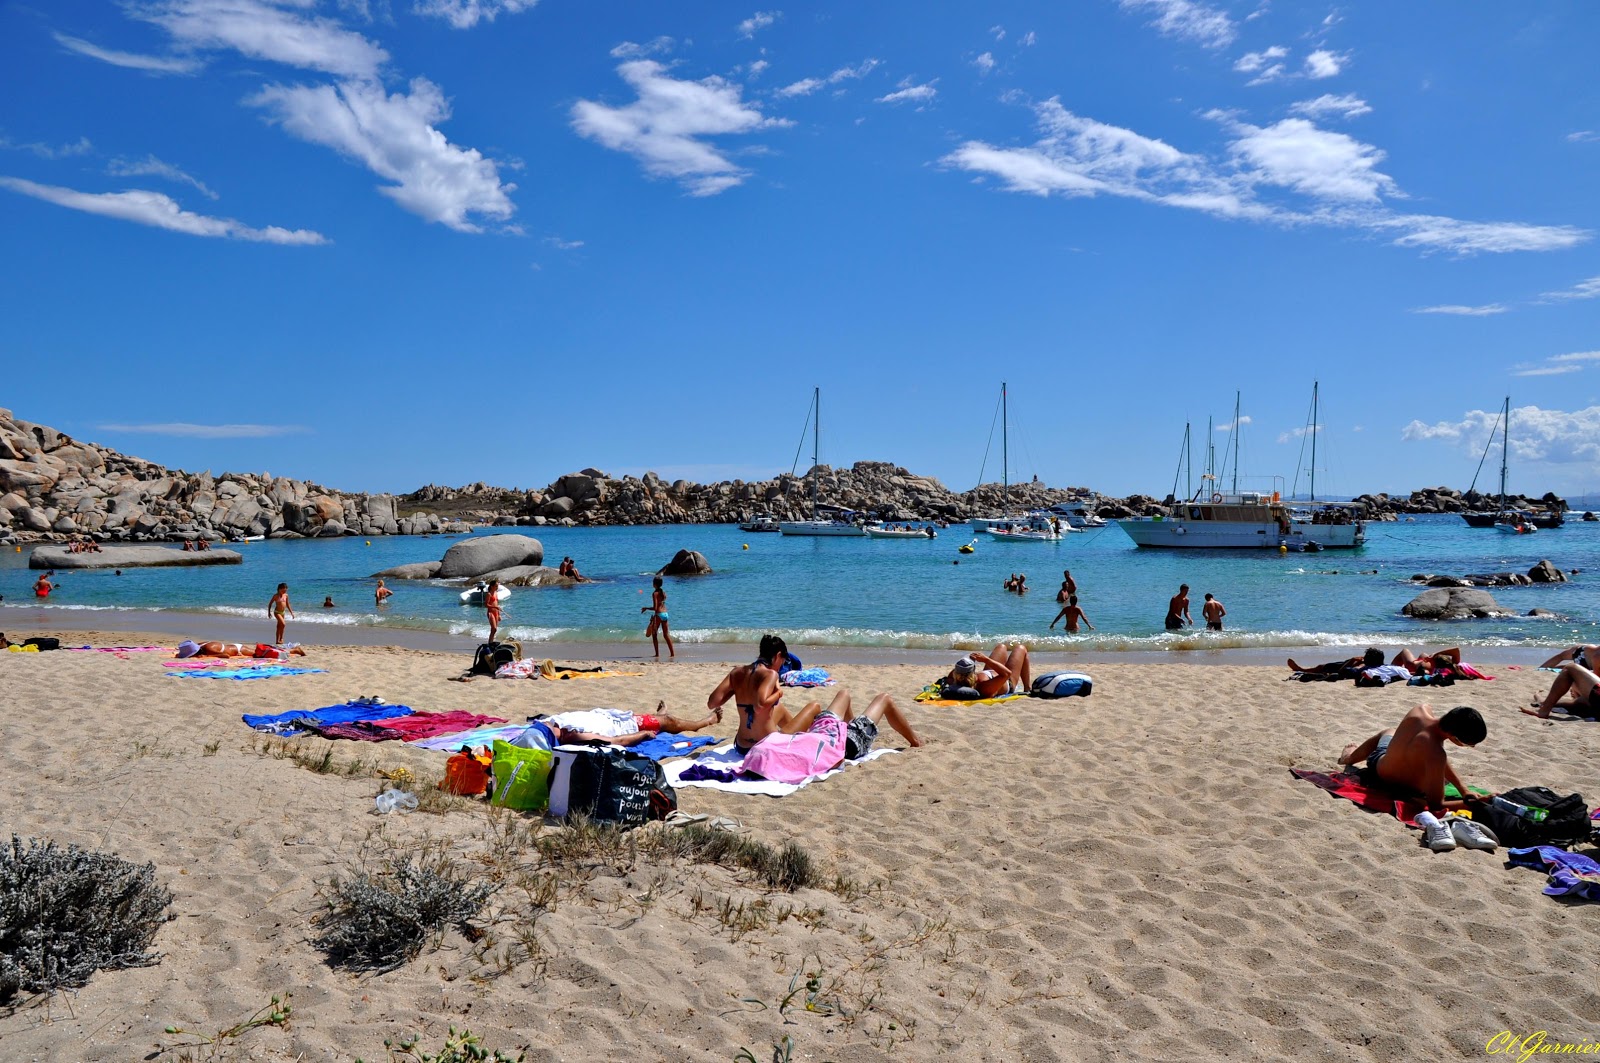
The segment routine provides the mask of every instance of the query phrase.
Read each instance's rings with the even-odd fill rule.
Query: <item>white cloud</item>
[[[747,70],[749,77],[754,78],[759,77],[770,65],[769,61],[762,59],[751,62],[748,66]]]
[[[1287,48],[1275,45],[1258,52],[1250,52],[1243,55],[1233,64],[1233,68],[1236,72],[1247,73],[1259,73],[1275,62],[1284,58],[1289,54]]]
[[[1382,194],[1395,195],[1399,191],[1393,180],[1375,169],[1385,157],[1385,152],[1340,133],[1323,130],[1303,118],[1290,118],[1264,128],[1233,122],[1233,129],[1238,135],[1229,150],[1247,164],[1255,179],[1293,189],[1316,198],[1376,203]]]
[[[0,147],[28,152],[43,159],[54,160],[85,155],[93,151],[93,144],[85,137],[80,136],[77,141],[65,144],[55,145],[40,143],[16,143],[0,136]]]
[[[938,79],[922,84],[913,84],[909,78],[900,82],[900,87],[886,95],[875,98],[875,102],[891,104],[910,102],[925,105],[933,100],[937,94],[935,86]]]
[[[737,28],[738,33],[741,38],[746,39],[753,37],[755,33],[772,25],[782,16],[782,11],[771,11],[767,12],[757,12],[740,23]]]
[[[225,439],[230,438],[260,438],[309,433],[311,429],[297,425],[227,424],[210,425],[178,422],[174,423],[130,424],[104,424],[97,426],[98,430],[123,433],[161,435],[191,438]]]
[[[202,67],[201,62],[193,58],[152,56],[105,49],[86,41],[56,32],[54,37],[62,46],[73,52],[117,66],[160,74],[173,73],[180,74],[193,73]]]
[[[269,86],[247,101],[262,108],[288,132],[307,141],[327,146],[357,161],[393,184],[379,187],[381,192],[412,213],[462,232],[482,231],[476,218],[505,222],[515,211],[507,195],[516,185],[501,182],[495,164],[476,151],[452,145],[434,125],[450,117],[449,107],[440,89],[424,78],[413,79],[409,94],[398,92],[391,95],[375,82],[346,82],[336,86]]]
[[[316,245],[328,242],[321,234],[306,230],[289,230],[274,226],[261,229],[251,228],[231,219],[214,218],[185,211],[170,197],[157,192],[138,190],[109,193],[88,193],[62,187],[43,185],[17,178],[0,177],[0,186],[67,208],[192,235],[291,245]]]
[[[1600,132],[1589,130],[1581,130],[1567,134],[1565,139],[1571,142],[1579,143],[1592,142],[1600,142]]]
[[[1533,377],[1562,375],[1582,371],[1582,365],[1564,365],[1524,368],[1513,371],[1511,375],[1519,377]]]
[[[854,66],[847,66],[836,69],[825,78],[808,77],[777,90],[776,94],[781,97],[792,97],[809,95],[825,87],[839,84],[844,81],[863,78],[882,63],[881,59],[869,58]]]
[[[995,60],[990,52],[984,52],[972,60],[973,65],[978,69],[981,75],[986,75],[992,71],[996,64]]]
[[[1589,351],[1564,354],[1550,357],[1543,366],[1530,366],[1526,364],[1517,367],[1511,375],[1522,377],[1553,376],[1579,372],[1588,367],[1588,363],[1600,362],[1600,351]]]
[[[1508,309],[1504,304],[1493,303],[1475,306],[1471,305],[1449,304],[1412,308],[1411,312],[1421,314],[1434,314],[1464,316],[1489,316],[1505,313]]]
[[[1304,70],[1306,77],[1314,80],[1325,79],[1338,75],[1349,58],[1348,54],[1342,55],[1323,49],[1319,49],[1309,54],[1304,61]]]
[[[1323,425],[1304,426],[1279,434],[1276,441],[1279,444],[1285,444],[1304,437],[1309,434],[1320,436],[1325,429]]]
[[[1510,447],[1517,460],[1556,464],[1579,463],[1600,463],[1600,405],[1569,412],[1531,406],[1512,409]],[[1441,441],[1455,445],[1468,455],[1475,455],[1483,450],[1495,428],[1500,411],[1473,410],[1466,413],[1461,421],[1429,424],[1413,420],[1401,433],[1406,441]]]
[[[1037,38],[1035,32],[1030,30],[1023,35],[1018,42],[1018,47],[1033,47],[1037,42]]]
[[[218,195],[198,179],[171,164],[165,162],[152,155],[148,155],[143,159],[114,159],[107,165],[107,174],[114,176],[155,176],[191,186],[212,200],[218,200]]]
[[[827,85],[824,79],[811,77],[800,80],[776,90],[776,95],[784,98],[811,95]]]
[[[584,246],[584,241],[580,240],[565,240],[558,236],[553,235],[545,238],[544,242],[548,245],[562,251],[576,250]]]
[[[470,29],[480,21],[493,22],[499,14],[516,14],[532,8],[539,0],[416,0],[412,11],[418,14],[443,18],[455,29]]]
[[[346,77],[374,79],[389,56],[381,47],[357,33],[344,29],[331,19],[302,15],[266,0],[158,0],[150,5],[128,8],[133,16],[160,25],[183,46],[195,49],[232,49],[246,56]],[[282,0],[286,5],[303,6],[306,0]]]
[[[1542,298],[1546,299],[1569,300],[1582,300],[1600,297],[1600,275],[1580,282],[1570,289],[1543,293]]]
[[[1215,425],[1215,431],[1223,433],[1231,432],[1236,428],[1253,423],[1252,418],[1248,415],[1241,415],[1237,420]]]
[[[621,59],[640,58],[670,52],[676,44],[673,37],[662,35],[642,44],[629,41],[625,41],[612,48],[609,53],[612,57]],[[763,69],[767,65],[765,61],[759,61],[750,65],[753,73],[758,65]]]
[[[1592,362],[1600,362],[1600,351],[1590,351],[1586,352],[1577,352],[1554,356],[1550,360],[1555,363]]]
[[[1236,27],[1225,12],[1191,0],[1118,0],[1123,10],[1153,13],[1151,25],[1164,35],[1188,40],[1208,48],[1220,48],[1231,44],[1236,36]]]
[[[651,60],[637,60],[620,64],[617,73],[639,93],[636,102],[615,108],[583,99],[572,107],[572,123],[576,132],[614,150],[634,155],[651,175],[678,180],[693,196],[713,195],[743,182],[750,174],[702,138],[743,133],[790,125],[786,120],[765,117],[757,106],[741,100],[741,87],[714,76],[696,82],[668,77],[665,66]]]
[[[1464,253],[1562,249],[1584,242],[1592,234],[1572,226],[1542,226],[1511,222],[1465,222],[1443,217],[1399,214],[1383,204],[1382,197],[1400,195],[1393,180],[1376,169],[1385,153],[1342,134],[1321,130],[1303,119],[1288,119],[1266,128],[1251,126],[1218,111],[1207,115],[1223,122],[1233,136],[1225,158],[1216,159],[1180,151],[1162,141],[1071,113],[1054,98],[1033,105],[1041,139],[1027,147],[1001,147],[977,140],[968,141],[940,161],[948,167],[998,178],[1004,190],[1044,196],[1119,196],[1207,213],[1219,218],[1362,229],[1387,235],[1399,246]],[[1272,192],[1283,188],[1302,198],[1297,201]]]
[[[1330,116],[1353,118],[1371,113],[1373,109],[1366,101],[1353,94],[1334,95],[1325,94],[1314,99],[1293,103],[1290,108],[1291,112],[1314,120]]]
[[[1005,39],[1006,35],[1006,31],[1003,26],[998,24],[990,27],[989,31],[994,37],[997,42]]]

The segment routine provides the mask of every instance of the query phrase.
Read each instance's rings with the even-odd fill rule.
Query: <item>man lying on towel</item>
[[[528,729],[515,744],[538,748],[549,748],[562,744],[581,744],[596,741],[619,746],[632,746],[649,740],[661,733],[675,734],[701,730],[721,720],[721,711],[714,711],[701,721],[687,721],[665,713],[663,700],[652,714],[635,714],[624,710],[605,708],[574,711],[532,718]]]
[[[1338,761],[1343,765],[1356,765],[1363,761],[1376,778],[1392,787],[1416,791],[1434,814],[1469,808],[1473,804],[1488,800],[1488,796],[1470,796],[1466,785],[1450,766],[1445,748],[1446,741],[1465,747],[1477,746],[1486,736],[1486,725],[1480,714],[1473,708],[1462,706],[1452,709],[1442,717],[1435,717],[1425,704],[1408,711],[1395,729],[1382,731],[1361,743],[1346,746]],[[1444,788],[1447,781],[1468,799],[1449,801],[1444,800]]]
[[[228,643],[217,641],[198,643],[191,640],[186,640],[177,647],[176,657],[180,659],[194,657],[234,658],[241,657],[272,660],[285,660],[290,656],[305,656],[305,650],[298,644],[288,644],[277,646],[266,644],[257,644],[250,646],[240,643]]]

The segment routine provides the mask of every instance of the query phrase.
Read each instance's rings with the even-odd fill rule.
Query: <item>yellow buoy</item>
[[[1280,544],[1279,549],[1280,554],[1286,554],[1288,551],[1286,545]]]
[[[749,549],[749,544],[745,543],[747,544],[743,544],[742,549],[747,550]]]

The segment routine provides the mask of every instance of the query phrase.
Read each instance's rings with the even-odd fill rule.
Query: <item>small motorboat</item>
[[[865,530],[868,537],[883,539],[934,539],[937,533],[930,527],[913,527],[906,523],[886,524],[881,521],[866,525]]]
[[[1538,525],[1531,520],[1520,520],[1514,521],[1504,520],[1495,522],[1494,527],[1498,530],[1505,533],[1522,535],[1533,534],[1539,530]]]
[[[1008,541],[1024,541],[1045,542],[1060,541],[1064,536],[1062,532],[1049,526],[1035,526],[1027,524],[1002,524],[992,526],[987,529],[987,534],[997,539]]]
[[[487,581],[480,581],[460,594],[459,598],[462,605],[473,606],[484,606],[488,587]],[[497,588],[496,599],[502,602],[509,598],[511,590],[503,584]]]
[[[750,520],[739,523],[738,527],[743,531],[756,533],[767,532],[776,533],[780,531],[780,523],[772,516],[765,514],[755,516]]]

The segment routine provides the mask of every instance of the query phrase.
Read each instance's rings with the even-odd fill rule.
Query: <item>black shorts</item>
[[[868,717],[856,717],[846,723],[846,736],[845,755],[847,759],[856,760],[870,753],[874,742],[878,734],[878,726]]]

